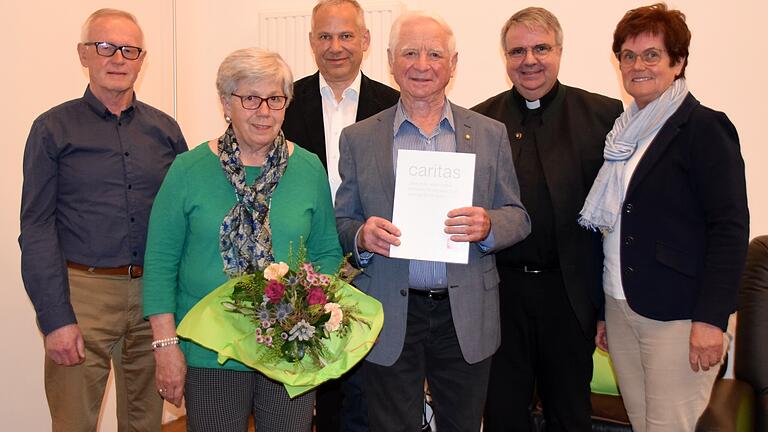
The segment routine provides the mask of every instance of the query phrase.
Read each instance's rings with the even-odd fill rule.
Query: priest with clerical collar
[[[558,75],[563,46],[562,30],[556,17],[544,8],[529,7],[516,13],[502,27],[501,40],[505,55],[506,71],[514,86],[476,106],[472,109],[506,124],[523,202],[531,218],[532,232],[526,239],[497,254],[497,262],[501,279],[500,292],[502,344],[492,361],[490,382],[484,417],[485,432],[518,430],[527,432],[535,384],[541,399],[548,431],[590,431],[590,387],[596,320],[602,305],[601,269],[602,261],[599,235],[582,229],[577,224],[579,210],[602,163],[604,137],[623,110],[620,101],[559,83]]]

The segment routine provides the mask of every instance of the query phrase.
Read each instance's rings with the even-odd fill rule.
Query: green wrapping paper
[[[228,300],[235,285],[242,277],[230,280],[217,288],[197,303],[182,320],[177,329],[177,335],[218,353],[218,362],[222,364],[231,358],[259,371],[274,380],[283,383],[290,397],[293,398],[309,391],[326,381],[340,377],[364,357],[372,347],[383,325],[383,310],[380,302],[346,283],[339,292],[341,298],[339,304],[356,306],[358,311],[350,324],[350,330],[343,338],[334,332],[329,339],[324,340],[326,366],[318,364],[309,356],[294,364],[276,356],[272,349],[256,342],[254,331],[257,326],[242,314],[226,311],[221,302]]]

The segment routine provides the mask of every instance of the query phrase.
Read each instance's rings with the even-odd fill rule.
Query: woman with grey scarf
[[[625,89],[634,99],[606,137],[605,160],[581,211],[580,224],[603,232],[605,320],[598,323],[596,344],[610,354],[627,411],[634,431],[692,431],[706,405],[728,342],[725,336],[730,315],[735,311],[736,294],[748,244],[749,223],[744,170],[737,132],[726,115],[701,105],[688,90],[684,76],[691,34],[681,11],[669,10],[663,3],[630,10],[617,25],[612,48],[617,57]]]

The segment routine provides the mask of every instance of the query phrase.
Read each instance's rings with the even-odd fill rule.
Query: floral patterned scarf
[[[225,272],[231,277],[263,270],[273,261],[269,211],[271,196],[287,166],[288,148],[282,130],[275,139],[272,148],[267,155],[260,174],[250,186],[246,184],[246,173],[240,156],[241,152],[231,124],[218,141],[218,149],[221,166],[230,183],[234,186],[236,194],[236,203],[225,216],[220,229],[220,248]]]

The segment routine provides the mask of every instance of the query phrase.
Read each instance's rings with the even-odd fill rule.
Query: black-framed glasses
[[[630,50],[624,50],[616,54],[618,60],[621,68],[629,68],[634,66],[639,57],[646,66],[653,66],[657,64],[661,61],[664,50],[656,48],[649,48],[638,54]]]
[[[122,56],[127,60],[137,60],[140,56],[143,50],[142,48],[128,45],[118,46],[109,42],[99,41],[94,42],[85,42],[84,45],[87,46],[91,45],[95,47],[98,55],[106,57],[112,57],[119,49]]]
[[[506,55],[512,59],[520,61],[525,58],[526,58],[529,51],[530,50],[534,57],[538,59],[542,59],[547,57],[554,49],[557,45],[542,44],[538,44],[531,47],[515,47],[507,50]]]
[[[285,107],[288,99],[286,96],[271,96],[264,98],[254,95],[240,95],[233,93],[231,95],[240,98],[243,109],[252,110],[258,110],[264,101],[271,110],[280,110]]]

